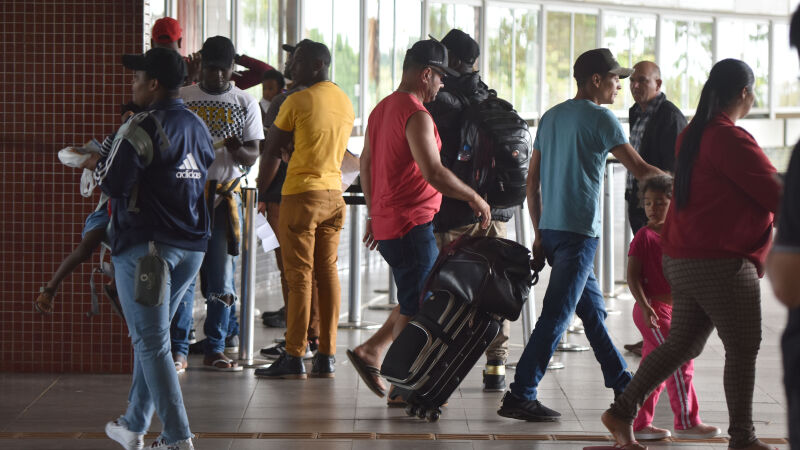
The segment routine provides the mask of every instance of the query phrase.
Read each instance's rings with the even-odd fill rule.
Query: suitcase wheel
[[[428,410],[426,409],[422,406],[420,406],[417,411],[417,417],[420,419],[425,419],[427,414]]]
[[[441,413],[441,410],[437,408],[438,409],[432,410],[428,410],[425,416],[426,421],[429,422],[434,422],[438,421]]]
[[[405,413],[410,417],[415,417],[417,414],[417,407],[410,403],[406,405],[405,409]]]

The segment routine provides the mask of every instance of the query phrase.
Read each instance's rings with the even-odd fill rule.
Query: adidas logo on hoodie
[[[180,179],[184,179],[188,178],[193,179],[200,179],[202,175],[198,166],[192,154],[188,154],[187,156],[178,168],[179,171],[176,174],[176,178]]]

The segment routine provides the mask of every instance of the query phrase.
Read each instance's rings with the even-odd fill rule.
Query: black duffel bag
[[[535,283],[535,275],[531,268],[530,252],[528,248],[511,240],[493,237],[477,237],[463,236],[442,249],[426,281],[424,292],[446,291],[468,303],[474,303],[478,310],[513,321],[519,317],[523,304],[527,300],[531,286]]]

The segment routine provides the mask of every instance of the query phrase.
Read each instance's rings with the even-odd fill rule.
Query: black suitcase
[[[499,318],[480,311],[475,305],[457,297],[447,291],[436,291],[422,306],[420,311],[403,330],[386,353],[381,369],[381,374],[394,385],[408,391],[406,414],[433,421],[438,420],[442,406],[481,357],[489,345],[498,334],[501,327]]]

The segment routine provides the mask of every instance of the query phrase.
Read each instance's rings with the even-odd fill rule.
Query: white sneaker
[[[665,439],[671,436],[671,434],[669,430],[658,428],[651,425],[646,427],[639,431],[634,431],[634,437],[638,440],[654,440]]]
[[[720,428],[704,424],[701,423],[691,428],[684,430],[675,430],[675,437],[683,439],[710,439],[719,436],[722,432]]]
[[[128,430],[127,427],[118,422],[118,420],[113,420],[115,421],[108,422],[105,427],[105,432],[109,438],[119,443],[125,450],[142,450],[144,445],[143,440],[144,434],[138,434]]]
[[[191,438],[181,441],[170,444],[167,444],[163,438],[160,437],[148,448],[153,449],[176,450],[194,450]]]

